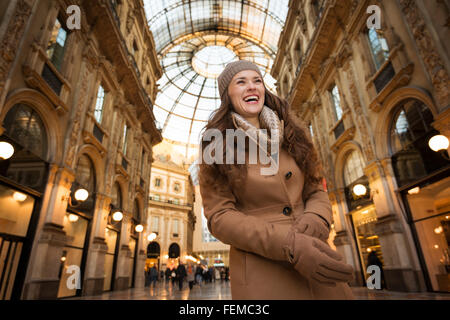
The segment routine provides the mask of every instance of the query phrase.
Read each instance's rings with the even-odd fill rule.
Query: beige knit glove
[[[338,253],[330,248],[327,244],[317,239],[307,235],[295,232],[293,229],[289,234],[287,240],[288,245],[285,250],[289,261],[300,274],[309,280],[316,281],[321,284],[334,287],[337,282],[350,282],[353,278],[353,267],[343,262],[342,256]]]
[[[317,238],[325,242],[326,242],[329,236],[330,231],[327,222],[322,218],[316,214],[312,213],[306,213],[297,218],[294,224],[294,229],[298,232],[312,237]]]

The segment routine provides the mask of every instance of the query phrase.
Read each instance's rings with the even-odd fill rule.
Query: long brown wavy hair
[[[297,164],[305,176],[305,184],[319,184],[322,180],[322,167],[318,155],[310,138],[307,132],[306,126],[301,122],[291,115],[289,106],[286,100],[280,98],[276,95],[265,89],[265,100],[264,104],[275,112],[278,116],[280,120],[284,120],[284,134],[282,146],[295,160]],[[244,164],[226,164],[225,160],[226,152],[226,145],[224,142],[223,164],[205,164],[202,158],[200,165],[200,172],[199,176],[201,184],[207,185],[216,189],[222,189],[221,186],[227,185],[232,187],[232,189],[243,185],[247,175],[247,166]],[[217,110],[212,113],[204,130],[213,129],[217,129],[221,132],[223,137],[225,137],[225,129],[235,129],[230,111],[234,111],[229,95],[226,92],[220,106]],[[203,131],[201,143],[201,157],[209,142],[203,141],[204,132]]]

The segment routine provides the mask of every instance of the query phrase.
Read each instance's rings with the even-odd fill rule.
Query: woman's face
[[[231,100],[234,110],[244,118],[253,118],[258,116],[264,105],[265,89],[263,80],[257,72],[252,70],[245,70],[236,74],[231,81],[228,88],[228,94]]]

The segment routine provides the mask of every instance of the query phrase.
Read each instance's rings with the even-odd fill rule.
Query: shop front
[[[448,138],[445,146],[432,149],[432,138],[438,136],[446,140],[432,125],[433,121],[433,116],[429,108],[421,101],[414,99],[408,99],[399,103],[391,128],[390,146],[392,154],[392,162],[398,186],[398,193],[404,205],[407,216],[407,221],[411,229],[426,284],[429,291],[444,292],[450,292],[450,262],[449,256],[450,234],[450,159],[447,152]]]
[[[430,291],[443,292],[450,292],[450,194],[450,169],[437,176],[412,188],[406,189],[402,192],[402,197],[407,206],[412,229],[416,240],[416,244],[419,250],[421,261],[426,274],[425,280]]]
[[[47,134],[43,123],[37,112],[29,105],[20,103],[13,106],[6,115],[3,124],[3,128],[0,126],[0,148],[0,300],[20,299],[27,269],[34,236],[36,232],[38,218],[42,203],[42,199],[48,180],[49,165],[46,160],[48,155],[47,142]]]
[[[95,196],[96,176],[93,164],[88,155],[81,154],[77,162],[75,181],[72,185],[71,190],[74,197],[69,199],[67,210],[63,220],[63,229],[66,234],[66,242],[63,248],[58,276],[60,280],[57,297],[64,298],[75,296],[79,296],[82,294],[81,281],[84,277],[88,249],[89,235],[91,229],[92,219],[94,214],[96,197]],[[76,200],[77,194],[77,190],[83,190],[87,191],[83,201]],[[80,283],[75,283],[69,279],[75,272],[79,273],[79,278]]]

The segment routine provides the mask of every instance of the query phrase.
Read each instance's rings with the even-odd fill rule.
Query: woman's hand
[[[339,282],[350,282],[353,278],[353,267],[343,261],[342,256],[337,252],[331,249],[327,244],[312,237],[292,231],[287,238],[287,246],[285,250],[288,260],[299,273],[308,279],[316,281],[321,284],[334,287]]]
[[[306,213],[297,218],[294,224],[294,228],[296,232],[304,234],[309,236],[314,237],[326,242],[329,236],[330,231],[327,223],[324,219],[313,213]]]

